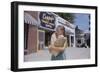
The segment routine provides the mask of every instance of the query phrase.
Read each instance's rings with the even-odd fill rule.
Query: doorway
[[[45,38],[46,36],[45,41],[45,47],[48,47],[50,45],[51,37],[53,33],[53,31],[45,31]]]

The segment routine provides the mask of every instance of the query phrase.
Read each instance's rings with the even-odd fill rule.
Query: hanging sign
[[[56,28],[55,27],[55,16],[52,14],[48,12],[40,12],[40,17],[39,15],[41,26],[52,29]]]

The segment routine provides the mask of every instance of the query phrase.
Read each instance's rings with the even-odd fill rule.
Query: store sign
[[[46,12],[40,12],[40,17],[39,15],[40,18],[41,26],[52,29],[56,28],[55,27],[55,18],[53,14]]]

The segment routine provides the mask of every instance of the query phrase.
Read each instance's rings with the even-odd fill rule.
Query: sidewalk
[[[48,50],[41,50],[36,53],[34,53],[27,55],[24,56],[24,61],[45,61],[50,60],[51,56],[51,55]]]
[[[90,58],[90,48],[67,48],[65,52],[66,56],[67,61],[69,59],[86,59]],[[47,49],[43,49],[45,50],[41,50],[36,53],[34,53],[27,55],[24,56],[24,61],[44,61],[51,60],[51,55]]]

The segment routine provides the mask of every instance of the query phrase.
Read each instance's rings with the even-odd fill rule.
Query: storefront
[[[25,55],[28,54],[35,52],[39,52],[37,51],[42,50],[46,48],[50,44],[50,40],[51,36],[54,31],[55,27],[55,19],[54,15],[50,14],[52,13],[43,12],[39,12],[25,11],[24,14],[24,46],[25,52],[24,50]]]
[[[24,14],[24,46],[25,52],[24,50],[25,55],[28,54],[32,53],[37,52],[40,50],[47,49],[47,48],[50,44],[50,41],[52,33],[54,32],[56,27],[59,25],[63,25],[65,28],[66,32],[66,36],[68,40],[68,43],[69,47],[75,47],[75,26],[62,18],[55,14],[51,12],[43,12],[29,11],[25,11]]]
[[[38,46],[37,43],[38,43],[37,39],[38,39],[37,35],[38,37],[38,26],[36,25],[39,25],[37,15],[39,14],[36,12],[28,11],[24,11],[24,47],[25,51],[24,49],[24,54],[31,54],[29,53],[37,52],[38,48],[37,50]]]

